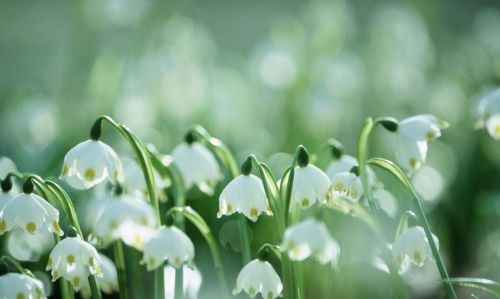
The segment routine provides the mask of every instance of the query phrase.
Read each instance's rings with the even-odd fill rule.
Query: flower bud
[[[331,149],[331,153],[334,159],[340,159],[343,154],[344,148],[343,150],[343,145],[338,141],[337,140],[332,138],[328,142]]]
[[[297,164],[301,167],[306,167],[309,163],[309,154],[307,150],[304,146],[300,145],[299,146],[297,150]]]
[[[385,117],[387,118],[384,118],[379,121],[382,126],[384,126],[384,128],[391,132],[396,132],[398,129],[399,125],[398,121],[394,118],[390,117]]]

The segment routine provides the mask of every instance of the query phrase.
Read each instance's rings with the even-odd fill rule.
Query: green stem
[[[154,280],[155,282],[155,290],[154,294],[155,298],[164,298],[165,296],[165,292],[164,283],[165,285],[164,278],[164,268],[165,267],[161,266],[159,268],[155,270]]]
[[[184,277],[183,274],[184,270],[184,266],[178,269],[175,269],[175,293],[174,298],[177,299],[184,299],[184,290],[183,281]]]
[[[242,214],[240,214],[239,216],[238,214],[239,222],[239,226],[241,239],[242,247],[242,260],[244,265],[245,265],[251,261],[251,254],[250,241],[249,234],[248,225],[246,217]]]
[[[121,299],[127,299],[129,296],[128,286],[127,281],[126,266],[123,245],[120,240],[116,240],[113,246],[114,252],[114,258],[118,276],[119,291]]]
[[[97,281],[95,275],[90,275],[88,278],[89,283],[91,290],[92,295],[92,299],[101,299],[101,293],[97,284]]]
[[[0,261],[7,261],[10,263],[22,274],[35,278],[31,272],[24,269],[20,263],[15,259],[9,256],[5,255],[0,258]]]

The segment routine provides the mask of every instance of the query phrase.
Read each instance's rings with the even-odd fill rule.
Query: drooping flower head
[[[93,274],[98,277],[102,277],[102,270],[101,259],[96,249],[89,243],[76,236],[77,237],[68,237],[58,242],[51,252],[47,263],[46,270],[51,270],[52,281],[56,281],[60,276],[72,283],[74,289],[78,291],[83,285],[85,280],[87,280],[89,275]]]
[[[144,243],[143,248],[144,255],[141,262],[145,264],[148,271],[155,269],[166,261],[173,267],[178,268],[186,263],[188,264],[192,263],[194,256],[194,246],[191,240],[183,231],[172,225],[168,226],[161,226],[151,238]]]
[[[147,199],[148,195],[148,191],[144,175],[140,167],[137,162],[134,161],[126,167],[124,177],[124,182],[125,192],[133,196],[140,196]],[[171,182],[161,177],[161,176],[155,168],[153,168],[153,173],[157,190],[157,194],[159,195],[159,201],[166,202],[167,198],[165,192],[164,194],[164,189],[170,186]]]
[[[54,235],[47,230],[39,230],[35,233],[31,234],[19,229],[15,229],[10,231],[7,236],[6,247],[7,250],[11,256],[20,261],[30,261],[34,262],[38,261],[41,257],[52,249],[54,245]]]
[[[252,168],[252,162],[249,157],[242,165],[242,174],[233,179],[223,190],[219,198],[219,211],[217,215],[219,218],[225,215],[230,215],[237,212],[245,215],[246,217],[255,222],[262,213],[270,215],[272,214],[269,207],[263,184],[260,178],[250,173]]]
[[[342,200],[346,200],[351,203],[357,202],[363,193],[363,187],[360,179],[355,173],[351,172],[343,172],[335,175],[332,179],[332,185],[333,189],[332,198],[332,202],[333,204],[337,203]]]
[[[393,255],[399,266],[400,272],[405,272],[409,266],[410,262],[419,267],[423,266],[426,260],[433,259],[432,252],[427,237],[423,228],[419,226],[415,226],[404,230],[401,234],[395,241],[392,249]],[[439,239],[433,234],[433,239],[439,249]]]
[[[308,208],[318,201],[322,203],[325,203],[331,199],[331,185],[330,180],[326,174],[319,168],[309,163],[309,156],[305,148],[301,146],[298,154],[297,165],[294,169],[293,187],[292,190],[291,199],[302,208]]]
[[[236,283],[232,293],[235,295],[243,291],[253,298],[260,293],[262,297],[272,299],[280,296],[283,289],[283,285],[280,278],[270,263],[264,260],[256,259],[244,266],[238,275]]]
[[[486,127],[489,134],[492,138],[496,140],[500,140],[500,87],[490,93],[480,101],[477,111],[478,119],[476,126],[478,128],[482,128]]]
[[[93,228],[93,233],[102,239],[103,243],[106,245],[121,237],[121,233],[126,231],[120,230],[120,226],[124,223],[129,221],[136,224],[151,227],[156,226],[156,223],[153,209],[149,203],[139,198],[135,198],[127,194],[120,194],[115,197],[117,198],[111,197],[107,198],[102,201],[97,211]]]
[[[54,232],[61,236],[64,234],[59,225],[59,211],[53,207],[43,198],[33,193],[33,183],[28,179],[23,186],[24,192],[10,199],[0,211],[0,235],[7,231],[17,228],[21,229],[28,233],[34,234],[41,229],[46,229],[50,232]]]
[[[428,146],[428,142],[436,139],[441,136],[441,130],[447,128],[448,124],[432,115],[424,114],[410,117],[401,121],[395,131],[396,135],[395,154],[397,162],[407,171],[410,173],[418,169],[426,160]]]
[[[41,299],[46,297],[44,289],[43,284],[40,280],[36,279],[24,274],[16,273],[8,273],[0,277],[0,298],[5,299]]]
[[[111,147],[99,140],[91,139],[78,144],[74,147],[66,154],[60,179],[67,181],[73,188],[80,189],[88,189],[98,184],[103,182],[107,179],[114,183],[123,181],[123,172],[121,162],[117,154]]]
[[[311,256],[315,256],[321,264],[331,263],[333,266],[337,265],[338,257],[340,253],[340,248],[338,244],[331,236],[324,224],[312,218],[310,218],[291,226],[286,229],[281,247],[282,251],[286,252],[291,260],[301,261]]]
[[[198,186],[199,190],[209,195],[213,194],[216,183],[223,177],[219,166],[213,154],[201,143],[196,140],[193,133],[189,132],[186,136],[185,141],[174,148],[172,155],[174,165],[178,168],[187,190],[194,186]]]

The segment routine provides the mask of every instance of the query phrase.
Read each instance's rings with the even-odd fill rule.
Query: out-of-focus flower
[[[478,118],[476,125],[477,128],[482,128],[486,127],[489,134],[492,138],[496,140],[500,140],[500,87],[489,94],[481,100],[478,106],[477,112]]]
[[[101,259],[95,248],[89,243],[80,239],[79,237],[67,237],[56,244],[49,256],[46,268],[46,270],[51,270],[52,280],[54,281],[61,277],[71,282],[74,289],[78,291],[83,286],[84,282],[91,273],[98,277],[102,276],[102,270]]]
[[[242,290],[252,297],[255,297],[259,292],[265,298],[275,298],[281,295],[283,285],[280,278],[272,266],[267,261],[263,261],[259,259],[255,259],[244,266],[238,275],[236,284],[233,293],[235,295],[241,292]]]
[[[115,151],[108,145],[98,140],[88,140],[78,144],[74,147],[66,154],[60,179],[64,179],[73,187],[77,189],[88,189],[108,179],[115,183],[123,180],[123,172],[121,162]]]
[[[337,242],[332,238],[325,225],[316,220],[311,218],[291,226],[286,229],[283,242],[281,246],[282,250],[287,252],[291,260],[301,261],[311,256],[315,256],[321,264],[331,263],[333,267],[337,264],[340,248]]]
[[[8,201],[0,211],[0,235],[7,231],[11,230],[15,228],[19,228],[27,232],[32,234],[36,232],[42,227],[48,229],[49,232],[54,232],[61,236],[64,234],[59,225],[59,211],[53,207],[41,197],[32,193],[21,193]]]
[[[400,122],[396,132],[396,138],[395,151],[396,159],[403,168],[410,173],[420,168],[421,165],[425,162],[427,154],[428,142],[436,139],[441,136],[441,130],[447,128],[448,124],[432,115],[426,114],[424,115],[419,115],[407,118]]]
[[[199,142],[191,140],[187,140],[186,142],[182,143],[175,147],[172,153],[173,163],[179,170],[183,179],[186,188],[189,189],[194,186],[198,186],[199,190],[209,195],[213,194],[216,183],[222,178],[222,174],[218,164],[214,156],[204,145]]]
[[[102,277],[97,277],[97,283],[102,292],[107,294],[111,294],[118,291],[119,289],[117,274],[116,266],[111,259],[104,255],[99,253],[101,261],[102,271]],[[83,298],[91,298],[91,289],[88,280],[84,279],[82,283],[80,291]]]
[[[335,158],[331,161],[326,170],[326,173],[331,180],[338,174],[344,172],[348,172],[354,167],[359,165],[356,158],[352,156],[343,154],[340,158],[336,159]],[[371,185],[375,187],[379,187],[381,183],[378,181],[374,171],[369,167],[367,167],[367,174]]]
[[[43,283],[37,279],[31,277],[27,275],[18,273],[8,273],[0,277],[0,298],[11,299],[20,299],[24,298],[29,299],[37,299],[46,298],[44,290]]]
[[[391,217],[395,217],[397,212],[398,206],[397,201],[393,194],[388,191],[384,189],[378,189],[373,191],[373,197],[378,204],[381,210],[385,211],[387,215]]]
[[[134,161],[126,167],[124,176],[125,184],[125,191],[130,194],[136,196],[148,197],[148,191],[144,177],[143,173],[137,162]],[[154,178],[160,201],[166,202],[167,198],[164,189],[170,186],[171,182],[161,177],[157,170],[153,168],[153,172]]]
[[[49,231],[45,230],[40,230],[33,234],[26,234],[23,230],[19,229],[14,229],[8,234],[6,243],[9,254],[18,260],[23,261],[38,261],[42,255],[49,251],[54,245],[54,240],[53,236]]]
[[[419,226],[415,226],[404,230],[398,238],[394,242],[392,250],[394,256],[399,266],[399,270],[401,273],[406,271],[411,263],[416,266],[422,267],[427,260],[433,260],[433,257],[429,243],[423,228]],[[439,239],[433,234],[434,241],[439,248]]]
[[[125,231],[118,228],[124,223],[129,221],[139,225],[154,227],[156,224],[153,209],[148,202],[138,199],[126,194],[117,195],[117,198],[108,198],[102,201],[96,215],[93,227],[93,233],[102,239],[103,243],[106,245],[121,237],[119,232],[126,233]]]
[[[171,265],[176,268],[178,268],[185,263],[190,264],[194,257],[194,245],[188,236],[181,230],[174,226],[162,226],[148,241],[144,243],[143,248],[144,255],[141,262],[146,264],[148,271],[155,269],[159,266],[166,260]]]
[[[135,223],[129,220],[124,222],[119,226],[117,230],[117,234],[122,241],[129,246],[136,248],[138,250],[142,250],[144,244],[152,238],[156,234],[156,230],[148,226],[143,225]]]
[[[183,287],[184,298],[189,299],[197,299],[198,295],[202,282],[202,276],[199,270],[195,267],[191,268],[185,265],[182,267]],[[166,288],[166,299],[175,299],[175,277],[176,273],[174,267],[168,266],[164,268],[165,281],[169,282]]]
[[[342,200],[346,200],[351,203],[357,202],[363,193],[363,187],[361,181],[357,175],[353,173],[349,172],[345,172],[337,174],[333,177],[332,181],[332,185],[333,189],[331,203],[334,204],[340,204]]]
[[[260,214],[264,212],[271,216],[271,212],[268,203],[263,184],[260,178],[251,174],[242,174],[233,179],[223,190],[219,198],[219,211],[217,215],[219,218],[223,215],[230,215],[236,212],[244,214],[248,218],[255,222],[258,218]]]

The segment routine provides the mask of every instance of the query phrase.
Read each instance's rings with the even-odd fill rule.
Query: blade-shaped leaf
[[[456,278],[450,278],[448,281],[454,284],[462,285],[463,286],[481,289],[490,293],[494,295],[499,298],[500,298],[500,283],[496,282],[492,280],[480,278],[475,278],[460,277]]]

